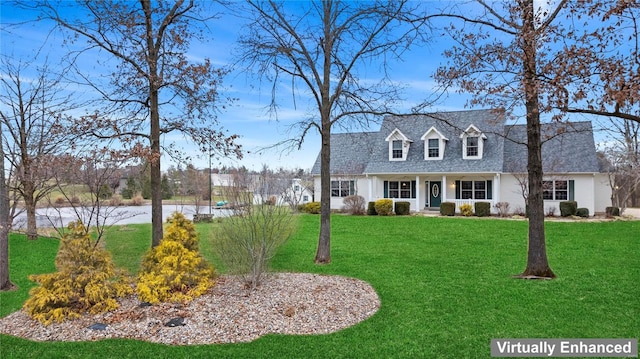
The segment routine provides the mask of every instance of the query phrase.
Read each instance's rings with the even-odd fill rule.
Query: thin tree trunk
[[[543,174],[541,147],[541,130],[538,97],[539,96],[536,79],[536,53],[537,37],[534,20],[533,0],[524,0],[523,5],[523,19],[522,42],[524,58],[524,78],[525,102],[527,125],[528,171],[529,193],[528,197],[529,213],[528,250],[526,270],[518,277],[527,278],[554,278],[555,276],[549,266],[546,251],[545,237],[543,192],[542,188]]]
[[[331,262],[330,249],[330,239],[331,201],[330,146],[330,131],[324,129],[322,135],[321,158],[321,202],[320,225],[320,232],[316,255],[314,263],[323,264]]]
[[[9,253],[9,203],[8,190],[5,179],[4,164],[4,156],[2,140],[2,136],[0,136],[0,291],[10,290],[14,288],[13,284],[10,280]]]

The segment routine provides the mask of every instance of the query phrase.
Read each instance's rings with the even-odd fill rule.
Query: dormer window
[[[395,159],[402,159],[403,155],[403,141],[399,140],[393,140],[392,143],[392,158]]]
[[[488,139],[480,130],[473,125],[471,125],[459,136],[462,140],[463,148],[462,147],[463,154],[462,152],[463,159],[482,159],[483,155],[484,140]]]
[[[389,143],[389,161],[404,161],[406,160],[409,148],[412,141],[405,136],[401,131],[396,128],[385,140]]]
[[[431,127],[421,138],[424,142],[424,160],[442,160],[444,155],[445,145],[448,139],[441,134],[435,127]]]

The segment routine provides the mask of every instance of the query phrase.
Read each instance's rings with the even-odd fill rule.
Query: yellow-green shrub
[[[388,216],[393,214],[393,200],[389,199],[380,199],[376,201],[374,206],[376,211],[378,215],[383,216]]]
[[[460,205],[459,209],[460,209],[461,214],[464,216],[472,216],[473,214],[473,206],[470,204],[467,203]]]
[[[55,262],[58,272],[38,275],[32,275],[28,278],[36,282],[40,285],[30,290],[30,295],[23,307],[30,316],[46,325],[54,321],[61,322],[67,319],[77,318],[86,312],[94,314],[115,309],[119,306],[116,298],[125,296],[132,293],[132,287],[124,274],[120,271],[116,270],[109,253],[86,232],[85,228],[81,222],[74,222],[68,225],[69,230],[61,240]]]
[[[165,234],[159,245],[151,249],[144,255],[141,270],[138,277],[136,292],[140,300],[151,303],[166,302],[187,302],[203,294],[214,285],[215,269],[198,253],[198,237],[192,222],[188,220],[180,213],[174,213],[168,220],[169,226],[165,229]]]

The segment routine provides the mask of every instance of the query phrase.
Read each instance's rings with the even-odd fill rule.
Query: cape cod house
[[[331,134],[331,209],[341,209],[345,196],[360,195],[368,202],[384,198],[410,202],[412,211],[438,209],[441,202],[455,202],[457,211],[462,203],[489,202],[495,213],[494,205],[499,202],[509,203],[510,212],[524,212],[525,205],[523,190],[526,186],[526,168],[527,158],[525,125],[507,125],[504,114],[492,109],[436,113],[431,115],[386,116],[379,131]],[[576,200],[579,207],[589,208],[589,213],[603,212],[610,203],[611,192],[606,173],[601,172],[590,122],[573,122],[558,124],[543,124],[543,159],[545,212],[553,210],[559,215],[559,202],[567,200]],[[320,155],[312,168],[317,201],[320,194]]]

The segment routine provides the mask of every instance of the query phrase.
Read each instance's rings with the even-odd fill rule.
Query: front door
[[[441,181],[430,181],[429,184],[429,206],[432,207],[439,208],[441,203]]]

